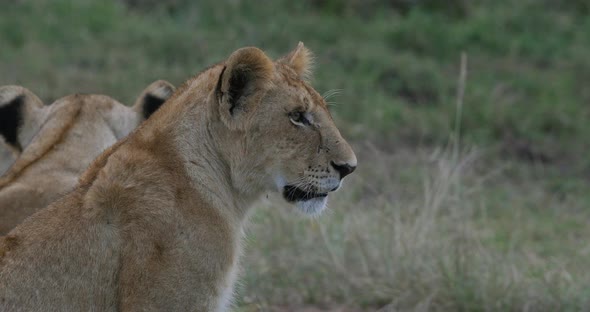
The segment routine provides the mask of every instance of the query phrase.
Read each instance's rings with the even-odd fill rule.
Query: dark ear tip
[[[158,80],[149,85],[144,91],[134,106],[138,112],[140,112],[145,119],[149,118],[153,113],[171,97],[174,92],[175,88],[173,85],[166,81],[162,80]]]
[[[150,94],[151,94],[157,97],[159,97],[163,99],[168,99],[174,93],[175,89],[175,87],[170,83],[164,80],[158,80],[154,82],[146,89]]]
[[[151,94],[146,94],[143,100],[142,110],[141,112],[144,119],[148,119],[155,111],[157,111],[162,104],[165,103],[166,99],[160,98],[155,96]]]
[[[18,140],[18,130],[22,124],[23,120],[22,115],[22,108],[25,98],[24,94],[21,94],[9,99],[7,98],[1,98],[0,107],[0,134],[4,139],[6,143],[19,150],[21,150],[21,146]]]
[[[35,109],[43,107],[42,101],[33,93],[24,87],[16,85],[8,85],[4,86],[0,86],[0,140],[2,139],[13,148],[19,151],[23,149],[18,136],[19,130],[23,124],[28,121],[27,115],[29,117],[33,114]]]

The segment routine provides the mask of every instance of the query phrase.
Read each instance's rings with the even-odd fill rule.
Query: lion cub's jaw
[[[323,197],[314,198],[309,200],[296,202],[296,206],[300,212],[304,213],[305,215],[314,217],[320,215],[324,210],[327,206],[327,195]]]

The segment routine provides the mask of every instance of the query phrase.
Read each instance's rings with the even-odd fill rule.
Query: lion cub
[[[46,311],[51,310],[86,311],[225,311],[231,301],[244,223],[254,202],[266,192],[279,191],[286,200],[307,214],[318,214],[325,208],[328,194],[340,187],[342,179],[355,169],[357,162],[355,155],[334,124],[324,100],[306,80],[309,74],[310,52],[300,43],[296,50],[274,62],[259,49],[251,47],[237,50],[225,61],[208,69],[184,83],[158,111],[132,134],[98,157],[81,178],[80,183],[74,191],[26,220],[0,242],[0,310]]]
[[[118,140],[126,136],[142,121],[150,116],[173,92],[173,86],[164,81],[156,81],[144,90],[132,108],[126,107],[109,97],[101,95],[74,95],[65,97],[48,106],[43,106],[38,98],[29,91],[19,86],[0,87],[0,98],[4,100],[0,106],[0,115],[3,122],[0,128],[0,135],[13,151],[22,152],[12,167],[0,179],[0,235],[5,234],[24,219],[69,191],[77,184],[79,175],[86,169],[93,159]]]

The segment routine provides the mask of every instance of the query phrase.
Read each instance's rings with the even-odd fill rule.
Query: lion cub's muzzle
[[[343,178],[352,173],[357,167],[349,164],[338,164],[331,162],[330,164],[335,172],[330,172],[330,170],[326,170],[324,174],[318,173],[317,171],[308,173],[306,173],[306,183],[297,185],[286,185],[283,189],[283,195],[286,200],[290,202],[307,201],[312,199],[321,198],[328,196],[328,193],[338,190],[340,188]]]
[[[327,196],[329,194],[326,192],[316,192],[308,190],[305,190],[302,188],[291,185],[286,185],[283,190],[283,195],[286,200],[290,202],[307,201],[316,198],[322,198]]]
[[[331,164],[331,165],[340,175],[340,179],[342,179],[353,172],[356,168],[356,164],[354,165],[348,164],[350,163],[336,164],[336,163],[332,161]]]
[[[354,157],[346,161],[330,161],[328,166],[323,165],[309,166],[303,173],[303,177],[297,181],[280,185],[283,197],[289,202],[293,203],[314,202],[323,202],[325,205],[325,200],[329,193],[339,189],[344,178],[356,170],[356,157]]]

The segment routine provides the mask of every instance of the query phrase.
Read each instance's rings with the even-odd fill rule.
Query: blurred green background
[[[590,265],[590,246],[587,242],[590,204],[590,121],[590,2],[585,0],[447,0],[328,0],[274,1],[104,0],[19,0],[3,2],[0,12],[0,84],[22,84],[48,102],[72,93],[103,93],[129,104],[149,82],[162,78],[177,85],[209,65],[221,61],[237,48],[253,44],[275,57],[292,50],[300,40],[317,55],[313,85],[321,94],[331,94],[331,109],[344,133],[359,149],[359,178],[353,177],[342,207],[333,204],[334,212],[311,224],[332,228],[337,238],[320,231],[331,245],[342,247],[341,253],[325,255],[335,261],[350,259],[350,267],[341,263],[353,282],[334,270],[334,263],[323,268],[303,259],[280,271],[285,259],[314,249],[304,243],[290,254],[274,257],[297,242],[282,246],[293,235],[306,235],[315,242],[307,220],[289,230],[275,225],[293,217],[265,207],[254,218],[250,250],[267,250],[246,262],[245,284],[238,297],[240,309],[294,311],[312,306],[327,309],[367,309],[482,311],[536,310],[587,310],[590,306],[590,284],[584,266]],[[396,230],[420,219],[422,211],[432,211],[432,222],[439,224],[472,224],[467,238],[476,238],[473,254],[485,249],[487,257],[466,253],[414,255],[402,252],[372,259],[355,247],[346,252],[339,237],[346,229],[348,210],[359,214],[358,205],[380,211],[373,220],[366,220],[369,229],[385,215],[402,223],[380,225],[393,231],[359,239],[363,246],[380,241],[369,254],[392,244],[404,239]],[[474,263],[466,276],[463,268],[427,265],[437,273],[411,279],[411,272],[427,270],[421,267],[393,269],[405,261],[425,257],[460,259],[493,258],[499,256],[498,281],[481,277],[490,264]],[[458,112],[457,94],[462,52],[467,58],[463,108]],[[442,226],[430,239],[444,239],[450,249],[459,248],[451,230]],[[385,271],[366,277],[359,269],[364,261]],[[427,196],[441,196],[454,209],[440,210]],[[288,277],[287,271],[320,276],[316,279]],[[462,167],[476,149],[477,160],[467,172]],[[264,232],[270,227],[279,241],[265,242]],[[406,217],[389,215],[397,211],[414,211],[407,206],[421,206]],[[446,181],[452,187],[440,195],[435,186]],[[292,298],[268,285],[301,295]],[[461,178],[445,174],[442,168],[460,172]],[[476,184],[482,187],[466,195],[465,189]],[[336,280],[332,283],[314,289],[319,281]],[[547,274],[568,275],[558,282]],[[368,278],[372,288],[360,282]],[[566,272],[552,273],[557,266]]]
[[[502,148],[506,154],[525,160],[557,164],[569,174],[590,175],[589,158],[585,155],[589,145],[590,90],[586,84],[590,79],[590,25],[588,1],[525,0],[521,1],[489,0],[472,1],[462,0],[321,0],[256,2],[248,1],[129,0],[113,1],[8,1],[0,14],[0,83],[22,83],[49,101],[73,92],[103,92],[129,104],[140,89],[154,79],[163,78],[179,84],[205,67],[223,59],[237,48],[247,45],[259,46],[275,57],[290,50],[301,40],[317,54],[316,88],[321,91],[340,90],[335,114],[350,125],[349,134],[361,138],[370,136],[388,146],[444,143],[454,127],[456,84],[461,51],[467,53],[469,74],[461,123],[462,134],[468,142]]]

